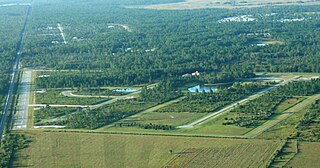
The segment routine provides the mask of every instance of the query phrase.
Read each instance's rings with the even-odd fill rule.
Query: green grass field
[[[120,126],[114,127],[106,127],[99,129],[99,131],[114,132],[124,132],[147,133],[153,133],[176,134],[181,134],[200,135],[204,135],[227,136],[240,136],[246,133],[253,128],[248,128],[231,125],[222,125],[225,115],[220,116],[215,118],[205,123],[194,128],[188,129],[182,129],[178,128],[174,130],[160,130],[146,129],[135,127],[125,127],[127,126],[119,127]],[[200,116],[204,114],[198,113],[149,113],[145,116],[141,116],[145,119],[141,121],[146,124],[149,123],[166,124],[176,126],[183,125],[189,120],[193,121],[202,117]],[[177,117],[172,120],[171,116]],[[156,117],[158,119],[153,119]]]
[[[209,167],[213,165],[219,165],[219,167],[264,167],[269,161],[276,150],[282,145],[281,141],[256,140],[234,139],[205,138],[187,137],[161,136],[125,135],[119,135],[87,133],[49,132],[34,131],[25,133],[32,141],[27,148],[19,152],[18,158],[14,163],[15,167],[53,167],[128,167],[132,168],[137,167],[161,167],[167,165],[179,165],[179,158],[186,160],[192,160],[192,162],[188,162],[188,167],[196,167],[200,165],[204,167]],[[187,163],[181,163],[182,166]]]
[[[296,104],[304,100],[306,98],[302,97],[293,97],[295,98],[290,98],[284,101],[279,105],[277,106],[276,111],[278,112],[282,112],[286,110]]]
[[[132,121],[133,122],[137,122],[145,124],[151,123],[158,124],[165,124],[169,125],[178,126],[191,122],[206,115],[207,114],[201,113],[177,113],[171,112],[165,113],[151,112],[149,113],[145,113],[139,116],[135,117],[133,116],[126,120],[128,122]]]

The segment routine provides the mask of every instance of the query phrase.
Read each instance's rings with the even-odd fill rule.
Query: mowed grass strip
[[[165,166],[168,162],[187,149],[192,149],[195,151],[201,151],[207,148],[209,155],[204,158],[198,158],[204,156],[203,154],[197,155],[200,157],[194,157],[190,166],[195,168],[200,160],[203,166],[209,166],[213,164],[217,164],[223,167],[229,166],[234,167],[242,166],[247,167],[263,167],[271,158],[274,153],[281,145],[281,141],[257,140],[235,139],[209,138],[185,137],[163,136],[129,135],[118,135],[106,134],[84,133],[30,131],[25,133],[32,141],[27,148],[19,152],[18,157],[14,163],[16,167],[75,167],[128,167],[132,168],[139,167],[160,167]]]

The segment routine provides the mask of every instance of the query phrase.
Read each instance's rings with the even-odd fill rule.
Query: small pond
[[[114,91],[119,92],[123,92],[130,93],[135,92],[138,90],[134,89],[127,88],[124,88],[120,89],[115,89]]]
[[[197,92],[198,89],[198,92],[204,92],[202,91],[206,92],[210,92],[212,90],[214,92],[220,89],[225,88],[225,86],[208,85],[207,85],[199,85],[189,88],[188,89],[189,92]]]

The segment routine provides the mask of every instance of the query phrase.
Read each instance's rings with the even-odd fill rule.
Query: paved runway
[[[18,106],[16,116],[16,129],[26,129],[27,127],[29,103],[30,98],[31,84],[32,73],[29,69],[28,71],[24,71],[22,77],[19,90],[19,95]]]

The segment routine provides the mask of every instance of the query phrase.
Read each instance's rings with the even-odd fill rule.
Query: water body
[[[114,91],[119,92],[123,92],[130,93],[138,91],[135,89],[125,88],[123,89],[115,89]]]
[[[213,91],[214,92],[222,88],[220,87],[222,86],[203,85],[198,85],[190,88],[188,88],[188,91],[193,92],[197,92],[198,89],[198,92],[204,92],[202,91],[207,92]]]

